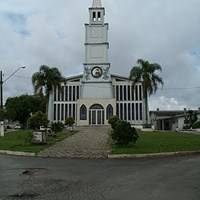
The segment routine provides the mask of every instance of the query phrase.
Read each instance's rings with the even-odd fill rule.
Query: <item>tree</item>
[[[61,74],[59,70],[56,68],[51,68],[45,65],[42,65],[39,70],[39,72],[34,73],[32,77],[32,82],[34,89],[35,94],[39,94],[41,96],[46,96],[48,100],[50,92],[52,91],[54,86],[59,86],[60,84],[64,79]]]
[[[184,124],[185,122],[186,126],[187,127],[191,128],[196,121],[198,120],[197,114],[198,113],[192,110],[190,110],[186,112]]]
[[[7,113],[5,109],[0,109],[0,121],[4,121],[7,117]]]
[[[28,127],[32,129],[37,129],[39,130],[41,126],[47,127],[48,123],[48,120],[46,114],[45,114],[40,111],[36,113],[31,116],[28,120]]]
[[[45,99],[38,96],[32,95],[34,96],[27,95],[23,95],[21,96],[10,98],[8,98],[5,105],[6,109],[7,117],[9,120],[15,121],[19,121],[22,125],[26,126],[26,123],[32,112],[33,113],[34,113],[38,111],[45,112],[46,106],[46,101]]]
[[[143,87],[143,91],[145,103],[145,116],[146,114],[145,120],[147,126],[148,124],[148,96],[155,94],[158,88],[159,84],[163,86],[164,84],[163,80],[162,79],[157,73],[157,71],[162,71],[162,67],[159,64],[155,63],[149,63],[149,62],[145,60],[140,59],[137,61],[138,65],[138,66],[133,67],[130,72],[130,80],[134,81],[133,82],[133,86],[134,86],[139,82],[141,82]]]

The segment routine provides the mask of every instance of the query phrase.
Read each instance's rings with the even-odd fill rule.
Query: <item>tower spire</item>
[[[93,2],[92,7],[95,8],[101,8],[102,6],[101,0],[93,0]]]

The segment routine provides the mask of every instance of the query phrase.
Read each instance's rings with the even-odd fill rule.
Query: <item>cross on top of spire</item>
[[[95,8],[101,8],[102,6],[101,0],[93,0],[93,2],[92,7]]]

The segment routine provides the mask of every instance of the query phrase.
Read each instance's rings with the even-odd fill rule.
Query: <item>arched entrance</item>
[[[104,111],[105,113],[103,106],[102,106],[99,104],[95,104],[91,106],[89,110],[89,124],[92,125],[104,125],[105,118],[104,115]]]

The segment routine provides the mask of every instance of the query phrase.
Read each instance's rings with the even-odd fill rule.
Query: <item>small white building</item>
[[[138,126],[144,124],[145,114],[142,84],[138,83],[135,87],[132,86],[132,82],[126,77],[110,74],[111,65],[108,58],[109,43],[108,40],[108,34],[109,24],[104,22],[105,13],[105,9],[102,7],[101,0],[93,0],[92,6],[89,10],[89,23],[85,25],[86,32],[85,33],[85,61],[83,65],[83,74],[76,76],[66,78],[66,81],[62,83],[60,87],[55,88],[49,98],[49,105],[48,116],[49,120],[55,122],[60,121],[64,122],[67,117],[72,117],[76,120],[76,125],[80,126],[91,125],[108,125],[108,120],[111,116],[115,115],[119,116],[120,119],[128,121],[132,124]]]
[[[150,116],[152,125],[154,126],[155,130],[174,130],[172,131],[179,130],[183,130],[183,128],[185,125],[185,119],[187,110],[172,110],[166,111],[164,110],[162,111],[158,109],[157,111],[150,111]],[[195,110],[195,111],[197,114],[198,120],[200,120],[200,110]]]

